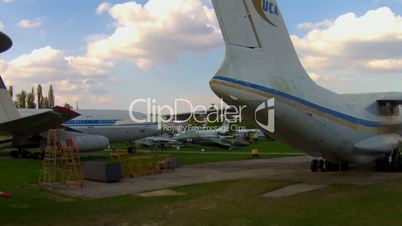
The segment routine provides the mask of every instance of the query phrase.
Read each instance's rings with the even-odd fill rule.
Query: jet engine
[[[61,135],[62,139],[62,146],[66,145],[65,143],[65,139],[71,139],[79,152],[89,152],[93,151],[102,150],[108,147],[109,145],[109,141],[106,137],[98,135],[93,135],[82,133],[76,132],[66,131]]]

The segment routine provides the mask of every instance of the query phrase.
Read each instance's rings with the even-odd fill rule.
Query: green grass
[[[180,150],[174,148],[170,148],[166,151],[160,151],[160,149],[155,149],[155,151],[148,151],[139,149],[136,155],[138,156],[161,155],[168,155],[175,158],[180,165],[188,165],[205,163],[231,161],[248,160],[252,159],[251,152],[252,149],[258,149],[262,159],[267,159],[288,156],[293,156],[302,153],[285,145],[283,145],[277,142],[265,140],[263,140],[244,148],[238,148],[231,150],[224,149],[217,147],[204,146],[191,144],[183,146]],[[84,161],[89,160],[108,160],[108,154],[107,150],[102,152],[97,152],[89,155],[85,154],[82,156],[88,156],[83,158]],[[128,147],[123,144],[118,144],[111,147],[117,149],[125,149]]]
[[[250,145],[246,147],[241,147],[235,148],[231,151],[239,153],[251,153],[252,148],[253,149],[258,149],[259,152],[263,154],[265,153],[268,154],[273,154],[271,153],[280,154],[301,153],[301,152],[288,146],[279,143],[275,141],[266,140],[264,139]],[[194,151],[198,152],[202,150],[203,149],[208,152],[228,152],[229,150],[218,147],[208,147],[200,145],[193,144],[189,144],[184,146],[179,150],[186,152],[184,151]],[[167,149],[170,151],[176,151],[176,149],[172,148]]]
[[[110,198],[87,200],[67,198],[45,191],[34,185],[37,176],[29,172],[26,177],[15,173],[12,178],[7,178],[20,163],[12,162],[4,164],[2,160],[0,167],[0,178],[2,182],[2,188],[13,189],[13,198],[8,200],[0,200],[0,225],[196,225],[310,225],[400,225],[402,221],[402,181],[397,181],[385,184],[368,186],[334,185],[321,190],[289,197],[279,198],[261,198],[262,194],[285,186],[291,183],[286,181],[248,180],[230,181],[180,187],[173,190],[184,193],[184,196],[144,198],[128,195]],[[27,171],[34,170],[36,163],[27,160]]]
[[[266,140],[262,140],[258,142],[247,147],[241,149],[227,150],[217,147],[208,147],[197,145],[188,145],[184,147],[179,150],[172,149],[168,149],[167,153],[172,156],[176,158],[178,162],[182,165],[198,164],[202,163],[217,162],[231,161],[246,160],[252,159],[251,154],[251,149],[258,149],[262,159],[266,159],[287,156],[292,156],[292,155],[300,152],[287,146],[280,144],[276,142]],[[204,148],[204,152],[200,151]],[[162,154],[164,152],[156,152]]]
[[[402,181],[395,181],[382,184],[365,186],[349,185],[332,185],[324,189],[289,197],[277,198],[261,198],[262,194],[288,185],[295,182],[264,180],[248,180],[228,181],[172,188],[176,191],[185,194],[181,196],[145,198],[128,195],[108,198],[92,199],[79,199],[63,196],[40,188],[37,184],[41,162],[34,160],[22,160],[0,159],[0,191],[5,191],[12,194],[12,198],[7,200],[0,200],[0,225],[108,225],[191,225],[195,226],[214,225],[307,225],[311,226],[332,225],[401,225],[402,219]],[[226,154],[219,150],[207,150],[208,153],[201,153],[198,146],[192,146],[187,149],[185,153],[169,153],[177,158],[183,164],[188,164],[215,161],[224,161],[250,158],[248,150],[235,150]],[[264,158],[270,158],[269,153],[277,152],[281,154],[293,153],[293,150],[275,143],[257,143]],[[85,158],[106,158],[101,156]],[[150,153],[140,153],[140,155],[147,155]]]

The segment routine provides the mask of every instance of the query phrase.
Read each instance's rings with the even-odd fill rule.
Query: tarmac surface
[[[296,157],[289,157],[264,160],[253,160],[203,164],[187,166],[178,169],[172,173],[164,173],[150,176],[146,176],[122,179],[119,183],[113,183],[109,184],[89,181],[85,181],[83,189],[56,189],[56,191],[73,197],[88,198],[93,198],[108,197],[152,191],[188,185],[221,181],[241,179],[259,179],[282,180],[294,182],[295,184],[310,185],[318,185],[317,188],[331,184],[347,184],[366,185],[379,183],[402,178],[402,173],[384,173],[376,172],[370,167],[354,167],[348,171],[340,172],[312,173],[308,167],[312,158],[306,156],[300,156]],[[307,186],[299,186],[299,192],[305,192]],[[296,188],[289,188],[294,190]]]

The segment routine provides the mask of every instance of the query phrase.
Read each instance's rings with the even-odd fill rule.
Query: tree
[[[39,84],[37,88],[37,105],[38,109],[43,109],[44,107],[44,101],[42,89],[42,86]]]
[[[17,98],[18,108],[26,108],[26,103],[27,95],[26,91],[21,91],[21,93],[16,96]]]
[[[50,85],[48,93],[48,97],[49,105],[50,107],[54,107],[55,106],[55,102],[54,93],[53,87],[54,86]]]
[[[36,107],[35,100],[35,96],[34,89],[33,87],[30,93],[28,93],[26,100],[26,107],[30,109],[35,109]]]
[[[9,86],[9,87],[8,91],[11,98],[13,98],[13,86]]]
[[[45,97],[43,101],[43,108],[45,109],[49,109],[50,108],[49,101],[48,97]]]
[[[73,110],[73,108],[70,104],[66,103],[65,102],[64,107],[68,109]]]

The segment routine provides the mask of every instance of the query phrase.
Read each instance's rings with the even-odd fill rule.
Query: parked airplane
[[[182,143],[170,137],[164,136],[150,136],[152,137],[148,137],[141,139],[140,139],[135,142],[136,144],[145,146],[150,147],[153,149],[158,146],[160,146],[162,149],[168,146],[175,145],[179,145]]]
[[[120,110],[74,110],[80,115],[62,124],[68,130],[74,131],[86,134],[103,136],[107,138],[110,143],[133,142],[142,138],[159,134],[158,123],[135,123],[131,120],[128,120],[130,116],[128,111]],[[20,109],[19,111],[21,115],[28,115],[35,114],[44,110],[28,109]],[[136,118],[146,117],[145,114],[134,112]]]
[[[0,78],[0,148],[6,148],[8,147],[17,148],[18,150],[10,152],[12,156],[18,158],[28,158],[33,157],[31,153],[25,150],[25,148],[34,147],[45,147],[47,140],[47,131],[58,127],[62,124],[80,115],[76,112],[62,107],[54,107],[53,109],[43,110],[27,115],[21,114],[16,108],[11,98],[1,77]],[[109,145],[109,141],[105,136],[87,134],[75,131],[62,130],[60,134],[61,137],[68,137],[73,141],[78,150],[82,152],[103,149]],[[43,156],[41,153],[36,153],[34,157],[39,159]]]
[[[187,142],[185,141],[192,138],[201,137],[217,137],[222,135],[226,135],[229,131],[230,129],[229,124],[228,122],[224,122],[219,128],[213,129],[206,127],[197,127],[189,128],[186,130],[178,133],[174,136],[174,140],[175,139],[182,142]]]
[[[189,129],[185,131],[178,133],[172,137],[167,137],[163,136],[159,137],[148,137],[137,141],[136,143],[139,144],[148,146],[167,145],[176,145],[188,143],[192,143],[211,146],[225,147],[230,149],[232,147],[232,143],[228,139],[222,135],[226,134],[229,130],[229,124],[225,122],[222,126],[216,129],[210,130],[212,129],[197,128]]]
[[[62,123],[78,116],[77,113],[68,109],[60,107],[56,107],[36,114],[25,117],[21,117],[16,108],[11,98],[1,77],[0,78],[0,148],[9,147],[15,147],[19,148],[17,154],[21,156],[26,153],[23,152],[23,148],[34,145],[39,145],[38,141],[41,133],[54,128]],[[8,36],[0,32],[0,52],[3,52],[12,47],[12,41]],[[73,134],[70,136],[79,139],[77,134]],[[105,141],[97,139],[97,144]],[[98,137],[90,137],[94,139]]]
[[[239,106],[246,106],[245,116],[262,130],[279,141],[301,150],[312,156],[323,159],[311,161],[311,171],[325,171],[335,166],[347,169],[349,163],[361,163],[365,164],[374,163],[379,170],[396,170],[401,168],[400,148],[402,141],[402,117],[400,113],[402,101],[402,93],[379,93],[340,95],[319,86],[308,76],[299,60],[291,41],[281,13],[275,0],[212,0],[225,41],[226,53],[224,61],[210,83],[212,90],[228,104]]]

